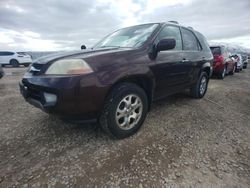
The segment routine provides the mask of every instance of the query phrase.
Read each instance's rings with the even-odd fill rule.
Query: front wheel
[[[114,87],[114,88],[110,93],[107,99],[103,110],[99,119],[99,122],[103,130],[109,134],[113,137],[120,139],[128,137],[136,133],[139,129],[143,123],[146,117],[148,110],[148,101],[147,96],[144,90],[135,84],[131,83],[122,83]]]
[[[202,98],[205,94],[207,90],[209,79],[208,74],[206,72],[202,72],[198,80],[194,86],[190,89],[190,92],[192,97],[197,99]]]

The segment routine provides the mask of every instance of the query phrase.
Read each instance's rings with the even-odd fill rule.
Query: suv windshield
[[[138,47],[142,45],[149,37],[157,27],[160,24],[146,24],[144,25],[134,26],[122,29],[119,30],[113,33],[106,37],[94,46],[94,48],[116,47]]]

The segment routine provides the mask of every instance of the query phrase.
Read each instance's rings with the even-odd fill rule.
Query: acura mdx
[[[190,89],[191,96],[198,99],[203,97],[207,90],[209,79],[212,73],[212,68],[213,56],[205,38],[202,34],[189,27],[185,27],[181,25],[171,22],[165,23],[151,23],[124,28],[114,32],[103,39],[90,49],[85,49],[77,52],[63,53],[46,56],[34,61],[20,83],[20,89],[23,96],[28,102],[48,113],[56,115],[64,119],[68,119],[78,121],[82,120],[87,121],[93,120],[98,121],[104,131],[117,138],[124,138],[133,134],[140,128],[144,121],[153,101],[161,99],[167,96],[181,91],[185,89]]]

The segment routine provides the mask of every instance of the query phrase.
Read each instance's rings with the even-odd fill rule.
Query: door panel
[[[155,74],[156,84],[155,92],[156,98],[161,98],[168,95],[175,93],[183,89],[185,85],[189,82],[189,72],[190,72],[192,68],[192,64],[188,61],[183,61],[184,57],[184,56],[183,52],[169,52],[165,51],[167,52],[160,52],[157,57],[155,63],[155,64],[152,68],[153,73]]]
[[[155,76],[156,82],[155,94],[155,98],[161,98],[168,95],[175,93],[183,89],[190,81],[190,72],[192,72],[192,64],[189,58],[187,58],[182,46],[182,39],[181,32],[179,27],[170,25],[166,25],[161,31],[157,37],[155,42],[155,46],[161,39],[168,38],[172,38],[176,40],[176,47],[172,50],[162,51],[158,52],[154,61],[152,68],[152,70]]]

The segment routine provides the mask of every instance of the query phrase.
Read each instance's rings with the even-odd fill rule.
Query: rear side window
[[[181,29],[183,40],[183,50],[192,51],[199,51],[200,49],[199,44],[194,34],[190,31],[186,29],[182,28]]]
[[[17,54],[22,55],[28,55],[24,52],[17,52]]]
[[[174,26],[165,26],[159,34],[157,38],[158,42],[162,39],[168,38],[172,38],[176,40],[176,45],[174,49],[171,50],[180,51],[182,50],[182,43],[180,29],[178,27]]]
[[[219,47],[210,47],[211,50],[213,55],[221,55],[221,48]]]
[[[12,52],[0,52],[0,56],[7,56],[14,55],[14,53]]]

